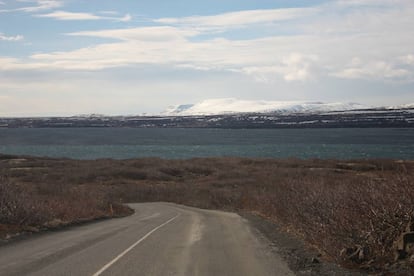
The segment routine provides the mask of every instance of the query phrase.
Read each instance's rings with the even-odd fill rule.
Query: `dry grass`
[[[65,221],[108,215],[108,204],[128,202],[166,201],[206,208],[254,212],[277,222],[318,249],[327,257],[347,265],[366,267],[372,271],[383,271],[393,263],[396,249],[396,242],[414,216],[414,163],[409,161],[377,160],[285,160],[229,158],[216,158],[181,160],[166,160],[154,158],[130,160],[106,160],[86,161],[27,158],[21,161],[9,156],[0,161],[0,224],[12,224],[39,225],[58,219]]]

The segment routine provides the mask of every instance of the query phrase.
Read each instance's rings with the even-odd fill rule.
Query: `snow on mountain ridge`
[[[414,108],[414,103],[408,103],[410,104],[406,104],[394,106],[387,107],[390,109],[401,109],[410,108]]]
[[[240,100],[232,98],[226,98],[224,99],[211,99],[202,101],[196,104],[180,105],[170,107],[162,113],[162,115],[177,116],[204,115],[215,115],[237,113],[255,113],[278,112],[290,113],[311,112],[345,111],[350,110],[369,108],[370,107],[356,103],[330,103],[316,102],[294,101],[256,101]]]

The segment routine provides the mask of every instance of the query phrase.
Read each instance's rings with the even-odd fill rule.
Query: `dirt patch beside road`
[[[360,276],[368,274],[355,270],[349,270],[341,267],[331,261],[326,259],[326,256],[322,256],[317,250],[308,246],[301,240],[295,236],[286,232],[286,230],[276,223],[266,219],[258,215],[251,213],[241,212],[240,215],[249,221],[252,226],[255,229],[269,241],[273,250],[283,258],[288,264],[290,269],[298,275],[325,276],[337,275],[338,276]]]

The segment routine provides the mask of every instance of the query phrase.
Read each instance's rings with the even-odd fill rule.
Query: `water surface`
[[[341,159],[358,158],[381,158],[414,159],[414,129],[376,129],[372,128],[362,129],[198,129],[156,128],[152,129],[132,128],[22,128],[18,129],[0,129],[0,153],[10,154],[73,158],[80,159],[114,158],[121,159],[145,157],[183,158],[222,156],[265,157],[284,158],[288,157],[307,158],[337,158]]]

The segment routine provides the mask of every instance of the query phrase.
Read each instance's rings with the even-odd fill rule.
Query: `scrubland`
[[[104,159],[91,161],[6,156],[0,154],[0,235],[4,236],[23,231],[36,231],[98,218],[127,215],[132,212],[121,203],[132,202],[166,201],[198,207],[243,212],[251,212],[273,221],[289,232],[304,240],[310,246],[317,249],[323,257],[340,263],[345,266],[376,272],[391,270],[401,267],[414,273],[412,252],[408,249],[403,255],[396,255],[399,240],[404,232],[410,231],[414,217],[414,161],[382,160],[327,160],[216,158],[204,158],[184,160],[167,160],[154,158],[123,160]]]

